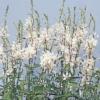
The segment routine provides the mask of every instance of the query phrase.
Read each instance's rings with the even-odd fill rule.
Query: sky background
[[[0,0],[0,25],[2,22],[3,16],[7,5],[9,5],[10,9],[9,10],[8,21],[8,25],[9,31],[11,35],[12,39],[15,34],[15,26],[14,24],[20,19],[24,21],[25,19],[26,18],[27,18],[30,11],[30,0]],[[92,13],[96,21],[96,34],[97,32],[100,36],[100,27],[99,29],[100,21],[100,0],[66,0],[66,7],[70,7],[77,6],[77,8],[81,8],[80,7],[84,8],[85,6],[87,7],[87,11],[90,13]],[[34,0],[34,5],[36,9],[40,12],[40,13],[42,17],[44,12],[45,13],[49,16],[49,20],[52,25],[56,20],[58,13],[58,11],[61,5],[61,0]],[[99,39],[97,48],[96,53],[97,56],[100,56],[100,42],[99,44],[100,39]]]

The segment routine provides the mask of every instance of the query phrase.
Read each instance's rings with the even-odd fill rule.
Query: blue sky
[[[20,19],[27,18],[29,12],[30,6],[30,0],[0,0],[0,16],[2,16],[4,13],[4,11],[7,5],[11,6],[10,7],[8,20],[9,22],[10,29],[12,29],[14,23]],[[99,34],[100,30],[99,27],[100,19],[99,21],[100,14],[100,10],[99,12],[100,6],[100,0],[66,0],[66,8],[67,6],[74,7],[72,6],[82,7],[87,6],[88,13],[89,12],[91,12],[95,18],[96,20],[96,30]],[[61,1],[63,0],[34,0],[34,5],[37,10],[41,13],[47,13],[49,17],[51,23],[55,21],[56,19],[57,13],[58,15],[58,10],[61,4]],[[2,17],[0,17],[0,21],[1,19]]]
[[[27,18],[28,14],[30,10],[29,11],[30,7],[30,0],[0,0],[0,16],[2,16],[4,13],[4,11],[7,5],[11,6],[10,7],[8,20],[10,29],[12,29],[14,23],[20,19]],[[57,17],[59,6],[60,8],[61,2],[63,0],[34,0],[34,5],[35,7],[41,14],[44,13],[48,14],[51,24],[52,23],[56,20],[56,15]],[[74,7],[72,6],[82,7],[87,6],[88,13],[89,12],[91,12],[95,18],[96,20],[96,30],[98,34],[100,31],[99,25],[100,21],[99,19],[100,15],[100,10],[99,12],[100,6],[100,0],[66,0],[66,8],[67,6]],[[1,19],[2,17],[0,17],[0,21]]]
[[[15,28],[14,23],[18,22],[19,19],[22,19],[24,22],[25,17],[26,19],[30,11],[30,0],[0,0],[0,22],[1,24],[3,13],[4,15],[4,11],[7,5],[11,6],[10,7],[8,19],[9,31],[12,35],[12,38],[15,33]],[[89,12],[91,12],[95,18],[96,22],[96,31],[100,36],[100,27],[99,29],[100,21],[100,0],[66,0],[66,8],[67,6],[70,7],[77,6],[78,8],[87,6],[88,13]],[[41,16],[42,16],[43,13],[46,13],[49,17],[51,23],[54,23],[56,20],[56,18],[58,14],[58,10],[59,10],[61,4],[61,0],[34,0],[34,5],[36,9],[40,12]],[[96,51],[96,55],[100,55],[100,43],[99,43]]]

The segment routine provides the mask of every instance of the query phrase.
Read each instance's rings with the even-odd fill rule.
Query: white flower
[[[6,74],[5,72],[6,76],[7,76],[11,75],[13,71],[12,62],[11,63],[10,59],[8,59],[9,61],[8,62],[8,66],[6,70]]]
[[[53,26],[55,31],[59,33],[64,33],[64,26],[62,22],[58,23],[57,23]]]
[[[36,54],[36,49],[30,45],[28,45],[28,47],[23,49],[22,51],[23,53],[23,59],[28,59],[34,57],[32,56]]]
[[[81,29],[78,27],[75,33],[75,37],[76,36],[78,40],[83,40],[86,34],[87,34],[87,30],[85,28]]]
[[[6,39],[9,35],[7,32],[6,28],[2,27],[0,27],[0,37],[5,37]]]
[[[74,36],[72,40],[72,45],[73,47],[77,47],[78,41],[77,37]]]
[[[12,57],[16,59],[18,59],[22,58],[22,56],[21,45],[22,44],[18,43],[13,42],[11,49],[12,53]]]
[[[63,75],[63,80],[65,80],[69,77],[70,77],[68,74],[68,73],[64,74]]]
[[[72,34],[65,34],[65,40],[68,45],[71,45],[72,40],[71,35]]]
[[[46,29],[44,29],[41,31],[40,38],[40,43],[43,43],[44,45],[44,43],[49,41],[50,39],[50,34],[47,33]]]
[[[88,59],[88,58],[84,61],[82,74],[83,74],[81,82],[81,84],[83,84],[84,86],[85,82],[87,84],[89,84],[89,83],[91,79],[92,73],[93,75],[93,70],[94,62],[95,62],[93,58]]]
[[[95,61],[94,60],[93,58],[89,58],[91,59],[87,59],[87,65],[93,66]]]
[[[44,70],[48,70],[51,71],[53,69],[55,60],[56,60],[56,56],[52,53],[48,51],[44,53],[43,54],[40,59],[40,62],[41,66]]]
[[[13,68],[11,67],[9,67],[6,72],[7,77],[8,76],[11,75],[12,71],[13,73]]]
[[[85,48],[88,53],[89,51],[94,49],[96,47],[97,43],[97,39],[96,39],[92,36],[88,36],[90,37],[86,40],[85,44]]]
[[[66,48],[65,46],[60,44],[60,50],[64,52]]]
[[[38,33],[34,30],[34,31],[26,33],[25,36],[26,39],[30,39],[30,38],[34,40],[35,38],[35,41],[38,37]]]
[[[19,52],[18,50],[11,55],[16,59],[18,59],[22,58],[22,54],[20,50]]]
[[[0,62],[1,64],[4,60],[5,55],[3,49],[2,45],[1,47],[0,45]]]
[[[32,18],[29,16],[26,20],[24,25],[24,29],[25,31],[29,31],[29,30],[32,26]]]
[[[83,70],[87,71],[87,74],[89,74],[93,68],[95,62],[93,58],[89,58],[91,59],[87,59],[84,61]]]
[[[21,49],[21,45],[22,44],[18,43],[13,42],[12,45],[11,50],[13,51],[20,50]]]

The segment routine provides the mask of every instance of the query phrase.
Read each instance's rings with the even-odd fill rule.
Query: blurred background
[[[0,0],[0,25],[2,24],[3,18],[7,5],[9,5],[10,10],[9,8],[8,20],[8,24],[9,32],[11,36],[11,37],[13,40],[16,33],[14,32],[16,32],[15,23],[17,23],[19,19],[20,20],[25,21],[25,20],[28,16],[30,12],[30,0]],[[100,0],[66,0],[66,7],[72,7],[77,6],[77,8],[82,8],[87,7],[87,11],[88,15],[91,12],[94,17],[96,21],[96,33],[100,35],[100,27],[99,29],[100,21]],[[58,15],[58,11],[61,6],[61,1],[63,0],[34,0],[34,6],[39,12],[42,17],[43,17],[43,14],[46,13],[48,15],[50,24],[56,23],[55,22],[56,20]],[[98,58],[100,55],[100,45],[99,40],[100,42],[100,36],[98,40],[98,45],[96,51],[95,50],[95,54]],[[98,61],[97,66],[100,67],[100,62],[99,63]]]

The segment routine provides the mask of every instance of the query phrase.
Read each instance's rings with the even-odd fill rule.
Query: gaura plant
[[[65,0],[63,0],[62,7],[60,8],[60,12],[59,17],[55,24],[51,25],[49,23],[48,16],[44,13],[45,28],[41,25],[40,21],[40,16],[38,12],[34,9],[33,5],[33,1],[31,0],[31,13],[25,21],[26,22],[19,21],[16,26],[17,32],[15,41],[10,41],[7,26],[7,18],[8,6],[5,15],[4,25],[0,27],[0,83],[0,94],[1,100],[100,100],[100,68],[96,67],[96,63],[99,58],[95,57],[94,53],[98,40],[97,42],[98,37],[95,31],[95,22],[94,18],[91,13],[88,17],[85,7],[84,9],[80,9],[78,13],[76,7],[73,8],[73,10],[69,8],[65,9]]]

